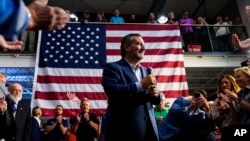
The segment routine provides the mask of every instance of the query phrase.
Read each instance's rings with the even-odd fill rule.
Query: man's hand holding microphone
[[[149,74],[140,81],[142,86],[142,88],[147,89],[149,89],[151,96],[158,97],[159,95],[159,91],[157,87],[156,77],[152,74],[152,68],[150,67],[148,68],[147,69],[147,74]]]

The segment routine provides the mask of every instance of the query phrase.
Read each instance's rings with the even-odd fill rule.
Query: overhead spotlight
[[[158,18],[158,22],[161,23],[166,23],[168,19],[166,16],[162,15]]]
[[[72,13],[68,16],[70,17],[70,21],[76,21],[74,22],[78,21],[78,18],[76,14]]]

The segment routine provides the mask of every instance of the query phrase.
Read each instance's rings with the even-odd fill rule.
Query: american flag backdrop
[[[43,116],[54,116],[54,107],[59,104],[64,107],[64,116],[72,116],[79,112],[79,102],[69,99],[66,92],[71,92],[73,96],[81,99],[85,97],[90,98],[91,112],[98,114],[105,112],[107,105],[106,95],[105,94],[101,84],[102,69],[106,62],[112,62],[121,59],[120,52],[120,43],[122,37],[129,33],[137,33],[141,34],[145,42],[146,52],[141,64],[145,66],[149,66],[153,68],[152,72],[157,78],[157,84],[160,91],[164,92],[167,98],[175,98],[180,95],[184,96],[188,96],[188,89],[183,59],[182,47],[180,35],[179,26],[177,25],[127,24],[91,24],[69,23],[62,30],[46,31],[40,32],[38,44],[37,61],[35,71],[35,76],[33,92],[31,103],[32,107],[37,106],[41,107],[43,112]]]

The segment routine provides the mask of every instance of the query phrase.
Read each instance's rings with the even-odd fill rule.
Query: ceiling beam
[[[159,17],[166,2],[166,0],[154,0],[154,2],[153,2],[151,7],[148,12],[148,16],[150,12],[153,12],[154,13],[156,18]]]
[[[198,0],[199,5],[197,7],[193,13],[191,17],[195,17],[195,16],[203,5],[205,1],[206,0]]]

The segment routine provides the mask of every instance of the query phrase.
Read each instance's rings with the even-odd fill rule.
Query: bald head
[[[21,84],[17,83],[14,83],[10,85],[9,88],[9,92],[10,94],[9,95],[12,100],[16,102],[16,103],[22,99],[23,88],[22,88]]]

